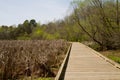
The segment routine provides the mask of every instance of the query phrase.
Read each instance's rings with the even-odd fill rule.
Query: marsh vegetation
[[[22,40],[15,41],[17,40],[13,40],[11,41],[7,40],[5,41],[0,41],[0,79],[3,80],[14,79],[18,79],[26,77],[55,77],[56,74],[61,64],[69,45],[70,44],[65,41],[61,40],[54,40],[50,41],[46,40],[30,40],[26,41]]]

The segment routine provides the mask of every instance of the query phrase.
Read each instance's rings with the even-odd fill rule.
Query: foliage
[[[120,30],[119,20],[118,18],[120,17],[119,13],[118,13],[120,9],[119,7],[120,3],[118,2],[114,3],[116,2],[113,0],[104,0],[106,1],[100,0],[85,0],[81,2],[81,1],[78,0],[73,2],[74,14],[73,12],[75,19],[75,20],[78,24],[82,31],[87,35],[94,41],[100,45],[102,49],[116,49],[120,47],[120,34],[119,36]],[[117,1],[119,0],[115,0]],[[119,5],[116,5],[117,4]]]
[[[101,51],[100,45],[96,44],[98,43],[92,42],[90,42],[86,41],[88,42],[84,42],[82,43],[88,46],[97,51]]]
[[[34,20],[35,19],[28,21],[30,20],[26,20],[22,23],[24,24],[20,24],[17,26],[10,26],[12,27],[6,26],[1,26],[0,29],[0,36],[1,34],[0,39],[3,40],[32,40],[30,39],[35,40],[49,40],[64,39],[70,41],[82,41],[86,40],[86,38],[83,32],[82,32],[74,21],[72,16],[68,16],[63,20],[58,20],[54,22],[50,22],[47,24],[45,24],[41,25]]]

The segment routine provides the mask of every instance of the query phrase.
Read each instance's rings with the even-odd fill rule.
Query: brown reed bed
[[[67,41],[61,40],[50,40],[52,41],[44,40],[26,40],[28,41],[22,40],[3,40],[5,41],[0,41],[0,80],[7,80],[9,79],[14,80],[22,78],[31,76],[38,77],[55,77],[56,74],[59,68],[61,63],[64,58],[65,54],[66,53],[69,46],[69,42],[68,44]]]

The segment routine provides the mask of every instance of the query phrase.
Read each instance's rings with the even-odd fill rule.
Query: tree
[[[120,28],[119,23],[119,21],[118,16],[119,18],[118,11],[118,0],[117,3],[117,10],[116,9],[116,5],[114,1],[104,0],[106,1],[98,0],[86,0],[82,2],[80,1],[74,2],[73,4],[75,19],[81,29],[94,41],[100,45],[103,50],[103,48],[110,49],[114,49],[118,47],[116,46],[120,46],[119,44],[117,45],[113,45],[119,42],[117,38],[115,41],[116,36],[118,39],[120,36],[120,35],[117,34],[120,33],[119,31],[118,33],[119,26]],[[113,18],[113,15],[117,12],[117,17],[115,18]],[[118,27],[115,26],[117,25]]]
[[[33,19],[31,20],[30,21],[30,26],[32,27],[36,27],[37,25],[36,21]]]

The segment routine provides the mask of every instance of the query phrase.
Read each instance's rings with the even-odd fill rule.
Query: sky
[[[69,12],[70,2],[73,0],[0,0],[0,25],[8,25],[8,26],[12,25],[16,25],[20,23],[22,23],[26,20],[28,20],[35,19],[36,21],[41,23],[42,24],[49,23],[47,22],[56,20],[60,19],[63,19]]]

